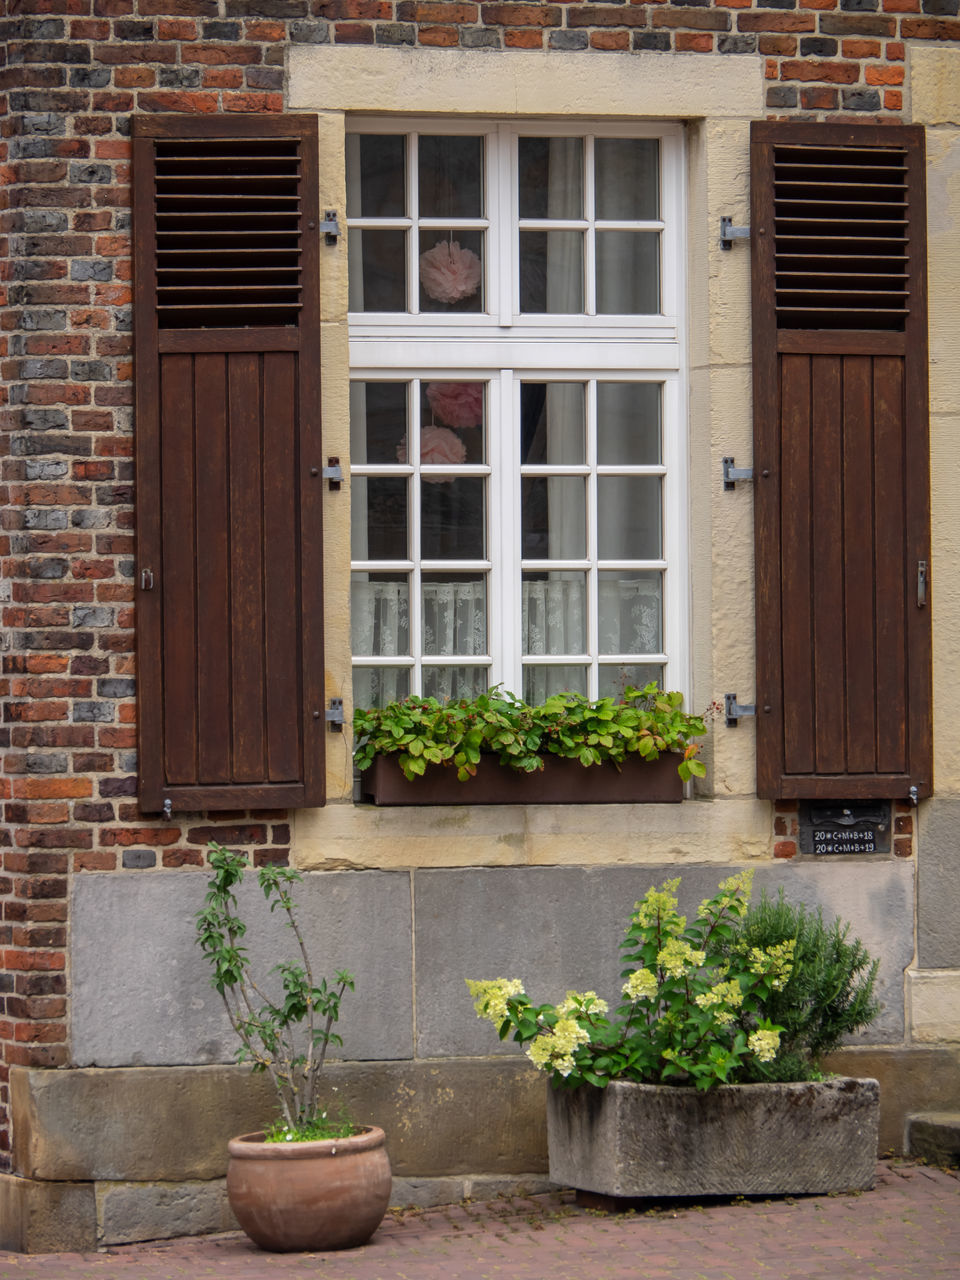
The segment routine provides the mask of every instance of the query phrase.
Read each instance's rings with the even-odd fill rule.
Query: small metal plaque
[[[799,823],[799,847],[801,853],[820,855],[853,855],[890,852],[891,824],[891,806],[890,802],[838,801],[827,804],[820,802],[804,802],[800,804]]]

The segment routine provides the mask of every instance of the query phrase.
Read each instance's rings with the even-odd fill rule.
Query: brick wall
[[[3,699],[0,849],[0,1162],[10,1145],[4,1119],[9,1065],[56,1066],[66,1061],[68,877],[93,870],[200,867],[208,838],[250,847],[257,860],[285,858],[290,832],[283,813],[230,814],[163,822],[140,815],[135,798],[131,302],[129,120],[131,112],[266,112],[283,110],[283,62],[289,42],[483,48],[711,53],[765,57],[770,115],[896,120],[902,106],[904,40],[960,41],[959,0],[691,0],[687,3],[424,3],[396,0],[3,0],[0,46],[8,51],[2,74],[0,253],[2,401],[0,408],[2,606],[5,635],[0,693]]]

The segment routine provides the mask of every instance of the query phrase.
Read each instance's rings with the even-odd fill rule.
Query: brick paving
[[[667,1206],[667,1202],[634,1213],[603,1213],[576,1206],[570,1193],[471,1202],[428,1210],[393,1210],[367,1247],[342,1253],[276,1255],[259,1251],[238,1233],[112,1248],[90,1255],[53,1254],[28,1256],[0,1252],[1,1280],[175,1280],[211,1277],[234,1280],[264,1280],[268,1277],[316,1277],[320,1280],[795,1280],[920,1280],[956,1280],[960,1275],[960,1173],[891,1159],[879,1164],[876,1189],[867,1193]]]

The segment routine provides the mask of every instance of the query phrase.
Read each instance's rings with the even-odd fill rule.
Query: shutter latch
[[[734,239],[741,239],[750,240],[750,227],[734,226],[731,217],[722,216],[720,222],[720,247],[724,250],[732,249]]]
[[[328,464],[322,468],[322,478],[328,480],[330,490],[335,491],[339,490],[344,478],[342,469],[339,457],[333,456],[327,459]]]
[[[723,487],[725,491],[734,490],[736,481],[752,481],[754,475],[753,468],[737,468],[733,466],[735,459],[731,456],[724,456],[722,461]]]
[[[926,605],[927,591],[927,562],[921,559],[917,564],[917,607],[922,608]]]
[[[332,732],[342,732],[344,723],[344,712],[343,699],[339,697],[333,697],[329,699],[329,704],[325,716],[326,721]]]
[[[325,235],[325,240],[328,245],[335,245],[341,234],[336,210],[330,209],[324,210],[324,217],[322,228]]]
[[[727,693],[724,697],[725,714],[726,726],[735,728],[740,717],[752,717],[756,715],[756,704],[739,704],[735,693]]]
[[[154,585],[154,576],[152,570],[144,567],[141,571],[141,589],[147,591],[152,590]]]

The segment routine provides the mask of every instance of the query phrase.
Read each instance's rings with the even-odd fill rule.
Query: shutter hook
[[[909,787],[909,798],[911,803],[914,807],[918,807],[919,797],[918,786],[914,784]]]
[[[163,816],[165,820],[171,820],[172,816],[172,803],[170,798],[166,798],[163,803]]]

